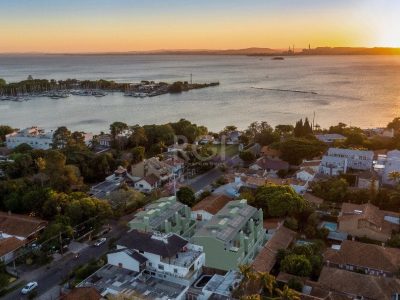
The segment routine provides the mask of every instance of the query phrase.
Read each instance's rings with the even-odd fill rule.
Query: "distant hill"
[[[298,54],[313,55],[400,55],[400,48],[378,47],[371,48],[361,47],[318,47],[314,49],[302,49],[304,50]]]

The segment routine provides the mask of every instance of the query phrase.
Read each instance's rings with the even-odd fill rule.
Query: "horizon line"
[[[158,49],[142,50],[133,50],[111,51],[74,51],[68,52],[64,51],[60,52],[42,51],[12,51],[0,52],[0,55],[8,55],[12,54],[17,55],[52,55],[87,54],[91,55],[112,54],[153,54],[171,52],[215,52],[232,51],[236,51],[257,50],[255,49],[274,51],[287,51],[291,47],[281,48],[272,48],[266,47],[250,46],[252,47],[240,48],[203,48],[199,49],[191,48],[162,48]],[[294,49],[300,52],[310,49],[312,50],[321,49],[365,49],[400,50],[400,47],[378,46],[318,46],[313,48],[295,47]]]

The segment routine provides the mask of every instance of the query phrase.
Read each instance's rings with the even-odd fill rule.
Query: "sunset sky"
[[[294,43],[297,49],[306,48],[310,42],[312,47],[323,46],[377,46],[400,47],[400,0],[394,0],[256,0],[131,0],[0,0],[0,52],[91,52],[172,49],[225,49],[255,47],[286,48]]]

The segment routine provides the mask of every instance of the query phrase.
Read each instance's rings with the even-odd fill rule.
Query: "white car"
[[[106,242],[106,238],[101,238],[97,240],[94,244],[94,246],[98,247],[99,246],[100,246]]]
[[[38,287],[38,283],[36,282],[29,282],[21,291],[21,293],[26,295],[27,294],[29,293]]]

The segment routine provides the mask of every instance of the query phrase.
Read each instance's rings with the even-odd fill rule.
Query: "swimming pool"
[[[320,226],[321,228],[325,228],[329,230],[330,231],[337,231],[337,223],[324,221],[325,222],[322,222]]]

